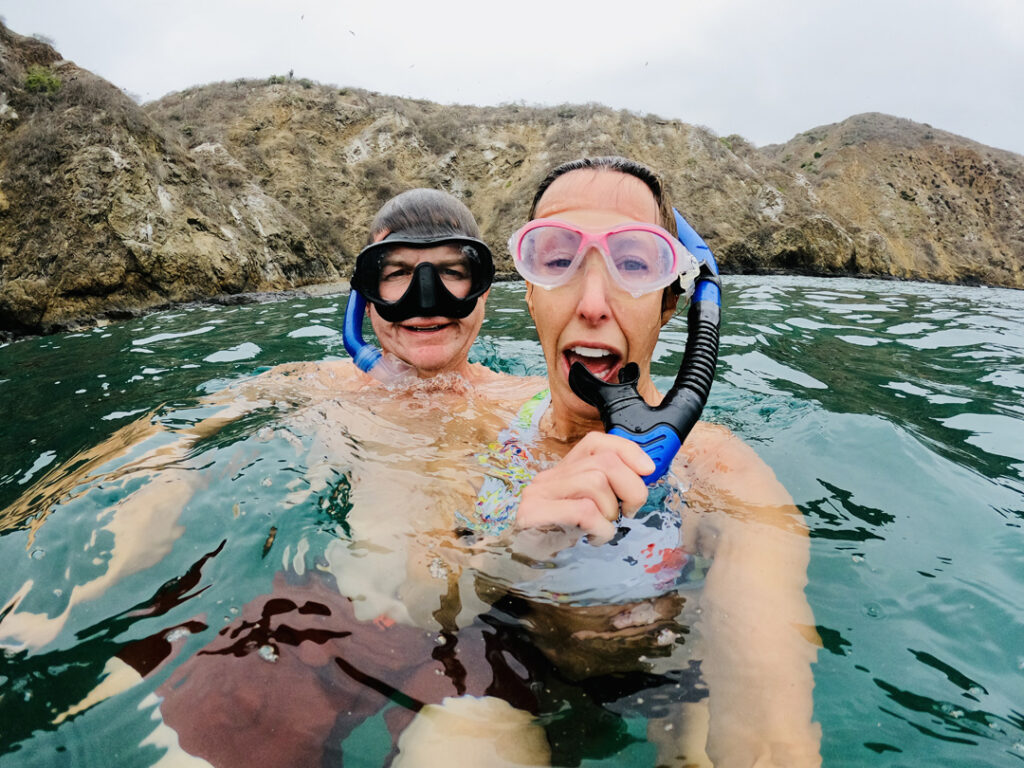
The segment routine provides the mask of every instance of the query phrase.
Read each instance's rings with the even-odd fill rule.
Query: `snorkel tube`
[[[393,384],[412,373],[413,368],[393,355],[386,355],[363,339],[362,332],[362,324],[366,306],[365,297],[357,290],[351,287],[346,305],[343,327],[343,340],[345,348],[358,368],[386,384]]]
[[[708,246],[677,210],[673,209],[680,241],[697,259],[700,265],[688,314],[688,333],[686,346],[675,381],[659,406],[653,407],[646,403],[637,390],[639,368],[636,363],[629,363],[620,370],[617,384],[602,381],[589,372],[581,363],[574,363],[569,374],[569,384],[576,396],[598,409],[606,432],[622,436],[639,444],[655,462],[656,470],[643,478],[650,485],[665,474],[682,444],[698,420],[709,395],[717,365],[721,311],[721,286],[716,262]]]

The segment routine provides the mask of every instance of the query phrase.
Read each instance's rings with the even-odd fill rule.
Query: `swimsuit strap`
[[[507,529],[513,522],[523,488],[531,481],[535,473],[529,447],[539,435],[539,424],[550,403],[550,390],[546,389],[537,393],[522,406],[510,425],[499,433],[496,440],[488,445],[485,451],[477,454],[478,463],[485,468],[485,477],[470,517],[456,512],[459,524],[477,533],[495,536]]]

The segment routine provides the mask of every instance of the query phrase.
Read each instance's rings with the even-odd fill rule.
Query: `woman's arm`
[[[686,501],[700,512],[699,546],[713,558],[700,604],[702,611],[698,627],[706,649],[702,668],[709,690],[709,730],[706,752],[716,765],[820,766],[820,727],[813,723],[813,678],[811,668],[819,646],[811,610],[805,595],[810,540],[801,514],[770,468],[745,443],[723,427],[702,426],[694,435],[685,460],[687,473],[694,479]]]

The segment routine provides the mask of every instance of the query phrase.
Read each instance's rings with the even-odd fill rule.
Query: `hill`
[[[441,187],[464,199],[477,216],[504,272],[512,270],[502,244],[523,220],[537,183],[557,162],[585,155],[622,153],[662,172],[674,202],[709,243],[725,272],[795,272],[826,275],[847,274],[1024,288],[1024,157],[886,114],[866,114],[804,132],[785,144],[757,148],[738,136],[719,137],[705,127],[593,105],[455,107],[281,77],[198,86],[140,107],[103,79],[65,61],[47,44],[0,28],[0,331],[46,331],[190,299],[339,281],[347,276],[373,213],[386,198],[413,186]]]

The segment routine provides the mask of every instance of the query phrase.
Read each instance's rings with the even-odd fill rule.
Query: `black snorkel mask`
[[[495,272],[490,249],[479,239],[456,234],[444,236],[416,237],[394,233],[364,248],[358,256],[346,305],[343,333],[344,345],[357,367],[390,385],[409,377],[415,377],[415,371],[406,363],[366,342],[361,334],[367,299],[372,302],[383,319],[388,322],[399,322],[417,316],[460,319],[469,315],[475,307],[478,298],[490,287]],[[471,278],[470,290],[464,298],[455,297],[445,286],[435,266],[425,263],[415,268],[409,287],[397,301],[389,302],[382,298],[379,290],[381,265],[389,249],[394,246],[424,248],[449,244],[461,248],[468,260]]]
[[[656,470],[644,478],[648,484],[654,483],[667,471],[683,442],[697,422],[710,393],[717,363],[721,309],[721,286],[716,262],[709,248],[677,210],[673,209],[678,231],[678,238],[700,263],[700,272],[694,283],[694,290],[688,314],[688,333],[686,346],[674,384],[657,407],[649,406],[638,393],[639,366],[630,362],[619,371],[619,384],[609,383],[597,378],[580,363],[574,363],[569,374],[569,384],[576,396],[598,409],[606,432],[623,436],[639,444],[655,462]]]
[[[475,308],[478,298],[490,287],[494,274],[492,254],[486,244],[475,238],[460,235],[416,237],[394,233],[365,247],[358,256],[350,286],[376,307],[377,312],[384,321],[396,323],[415,317],[440,317],[459,319],[467,317]],[[459,249],[467,260],[470,274],[470,289],[465,297],[457,297],[450,292],[433,264],[424,262],[414,268],[409,286],[398,300],[385,301],[380,294],[380,276],[385,257],[392,248],[399,246],[418,249],[435,247],[449,245]]]

